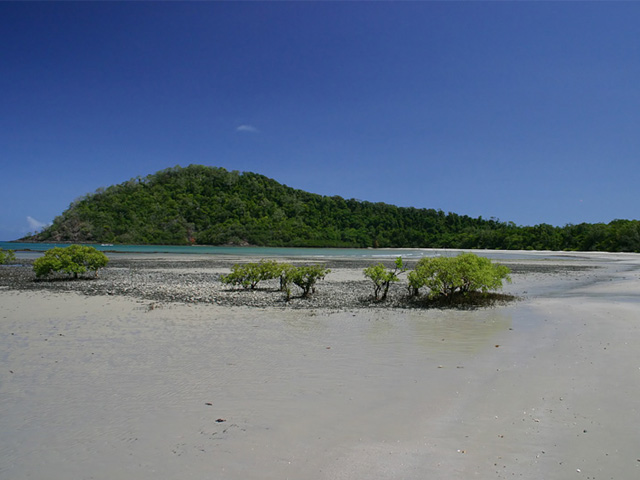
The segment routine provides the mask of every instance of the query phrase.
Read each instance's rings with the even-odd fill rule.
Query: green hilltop
[[[564,250],[640,251],[640,222],[633,220],[615,220],[608,224],[585,224],[556,227],[550,225],[522,226],[493,219],[473,218],[432,209],[421,209],[325,196],[294,189],[256,173],[231,171],[214,167],[191,165],[183,168],[178,166],[99,190],[76,201],[44,230],[26,239],[31,241],[62,242],[187,245],[239,245],[313,247],[407,247]]]

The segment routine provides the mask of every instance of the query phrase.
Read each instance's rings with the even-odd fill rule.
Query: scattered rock
[[[230,270],[236,260],[214,257],[194,260],[169,258],[112,258],[98,278],[87,277],[74,281],[62,276],[46,280],[36,280],[32,266],[33,260],[25,259],[23,264],[9,269],[0,269],[0,287],[22,291],[39,290],[58,292],[74,292],[86,295],[121,295],[145,301],[148,312],[157,309],[168,303],[203,304],[230,306],[313,310],[317,308],[343,310],[403,308],[423,308],[424,304],[407,302],[405,289],[399,285],[394,285],[386,302],[373,302],[371,298],[371,284],[364,276],[359,280],[338,280],[331,273],[318,285],[317,290],[310,298],[300,298],[298,289],[294,289],[292,298],[287,302],[283,293],[279,291],[279,283],[277,279],[261,282],[256,290],[232,288],[220,282],[220,275]],[[590,269],[594,267],[550,266],[535,266],[514,263],[509,265],[513,273],[541,273],[556,274],[568,271]],[[362,269],[371,265],[371,260],[354,260],[328,259],[322,263],[335,272],[341,269]],[[288,259],[294,264],[299,259]]]

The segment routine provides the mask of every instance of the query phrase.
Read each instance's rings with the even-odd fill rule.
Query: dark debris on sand
[[[59,277],[52,279],[36,279],[32,266],[33,260],[23,260],[21,265],[1,266],[0,271],[0,288],[27,291],[74,292],[86,295],[118,295],[161,303],[214,304],[224,306],[275,307],[306,309],[323,308],[327,309],[394,308],[451,308],[453,304],[445,302],[427,302],[423,296],[416,299],[409,298],[403,282],[394,285],[387,300],[382,303],[376,303],[371,299],[372,289],[370,281],[363,276],[361,280],[333,280],[331,274],[317,284],[316,292],[308,298],[300,298],[297,287],[293,287],[293,297],[287,302],[284,294],[278,290],[278,280],[262,281],[255,290],[230,287],[220,282],[220,275],[228,272],[235,261],[227,259],[181,260],[146,258],[115,258],[110,261],[108,266],[100,271],[98,277],[88,276],[78,279]],[[513,296],[498,294],[488,296],[470,298],[463,302],[456,302],[456,308],[473,308],[479,306],[490,306],[514,300]],[[342,269],[362,269],[370,265],[371,261],[332,260],[322,263],[334,271]],[[535,265],[508,265],[514,273],[558,273],[556,266]]]

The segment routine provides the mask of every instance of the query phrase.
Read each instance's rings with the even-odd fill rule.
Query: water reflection
[[[509,329],[512,325],[512,318],[501,309],[486,309],[488,310],[464,311],[440,311],[425,318],[424,316],[413,319],[413,337],[416,343],[431,351],[441,351],[465,353],[471,354],[495,345],[494,339],[496,335]]]
[[[474,354],[490,346],[494,348],[496,336],[512,327],[512,317],[509,310],[501,309],[482,309],[469,311],[433,310],[425,311],[394,312],[396,314],[379,315],[370,320],[365,333],[368,340],[376,344],[395,344],[401,349],[405,351],[411,346],[418,347],[422,352],[430,355],[444,352]]]

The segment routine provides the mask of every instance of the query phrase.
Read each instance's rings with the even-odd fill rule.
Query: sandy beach
[[[491,308],[459,310],[353,306],[324,308],[320,300],[309,309],[266,305],[257,300],[252,307],[212,301],[192,301],[161,302],[139,289],[131,295],[40,289],[0,288],[0,479],[243,479],[335,480],[340,479],[631,479],[640,475],[640,256],[631,254],[576,254],[553,260],[520,262],[555,268],[514,268],[513,283],[504,288],[521,300]],[[355,288],[363,281],[361,268],[344,263],[335,268],[317,293],[331,292],[331,281]],[[212,266],[200,273],[219,273],[222,267]],[[133,282],[143,282],[145,272],[137,272]],[[175,275],[194,270],[182,266]]]

